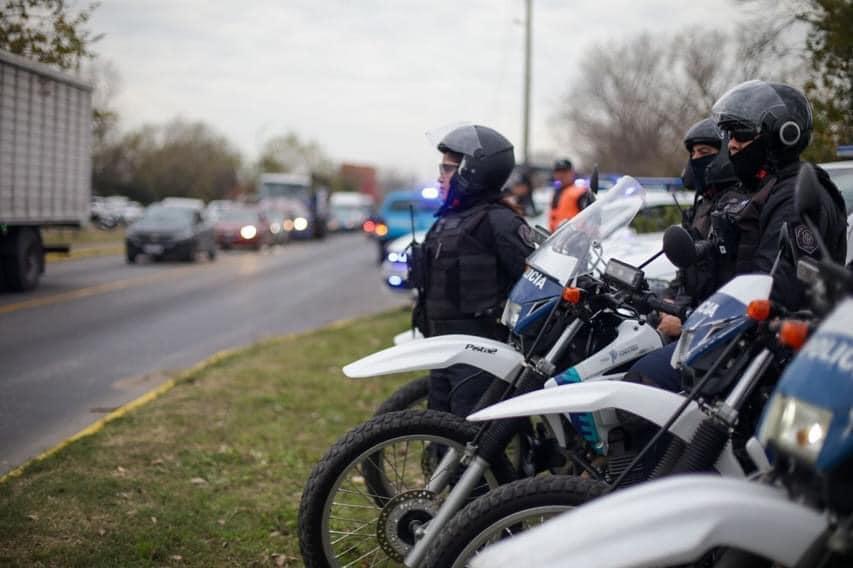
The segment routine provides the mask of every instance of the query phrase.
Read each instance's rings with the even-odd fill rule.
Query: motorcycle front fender
[[[789,500],[782,490],[757,483],[702,475],[690,475],[659,480],[614,493],[555,518],[540,526],[486,549],[471,562],[474,568],[492,568],[524,565],[551,568],[566,566],[606,566],[610,568],[633,568],[687,564],[696,560],[714,547],[734,548],[762,556],[786,566],[795,566],[811,545],[829,527],[825,516],[814,510]]]
[[[457,364],[467,364],[492,374],[503,380],[511,379],[524,362],[523,355],[507,344],[498,341],[470,335],[443,335],[429,338],[413,340],[375,353],[343,367],[344,374],[351,378],[362,378],[411,371],[445,368]]]
[[[682,395],[649,386],[619,381],[600,381],[592,380],[588,382],[563,385],[530,393],[503,401],[468,416],[468,420],[479,421],[550,414],[593,412],[607,408],[621,409],[642,417],[660,426],[672,416],[685,399]],[[706,417],[695,402],[691,402],[669,431],[683,439],[690,440],[699,424]]]

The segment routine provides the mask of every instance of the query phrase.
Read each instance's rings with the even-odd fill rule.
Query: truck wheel
[[[3,267],[7,286],[14,291],[25,291],[33,289],[37,286],[40,275],[43,270],[43,251],[40,238],[36,232],[27,228],[23,228],[8,236],[14,240],[11,248],[12,254],[3,258]]]

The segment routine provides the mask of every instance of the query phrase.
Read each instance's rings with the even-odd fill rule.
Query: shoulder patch
[[[805,225],[798,225],[795,230],[795,240],[798,247],[807,254],[814,254],[818,248],[816,238],[810,229]]]
[[[533,235],[533,230],[527,223],[523,223],[519,225],[517,232],[522,241],[531,248],[535,248],[535,243]]]

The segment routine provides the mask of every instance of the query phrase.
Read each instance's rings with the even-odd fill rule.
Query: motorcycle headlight
[[[759,432],[759,439],[766,446],[772,442],[779,450],[796,456],[810,463],[816,462],[825,442],[832,417],[831,411],[797,399],[777,394],[771,400],[766,415]]]
[[[677,369],[689,350],[695,331],[682,330],[682,333],[674,350],[670,363],[673,369]]]
[[[521,312],[522,306],[513,302],[508,301],[503,312],[501,319],[502,324],[510,329],[514,329]]]

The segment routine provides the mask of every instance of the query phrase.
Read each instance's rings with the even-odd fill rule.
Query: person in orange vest
[[[572,218],[593,201],[588,189],[575,183],[575,172],[571,161],[567,159],[556,160],[553,169],[553,176],[555,188],[549,219],[549,228],[552,232],[563,222]]]

